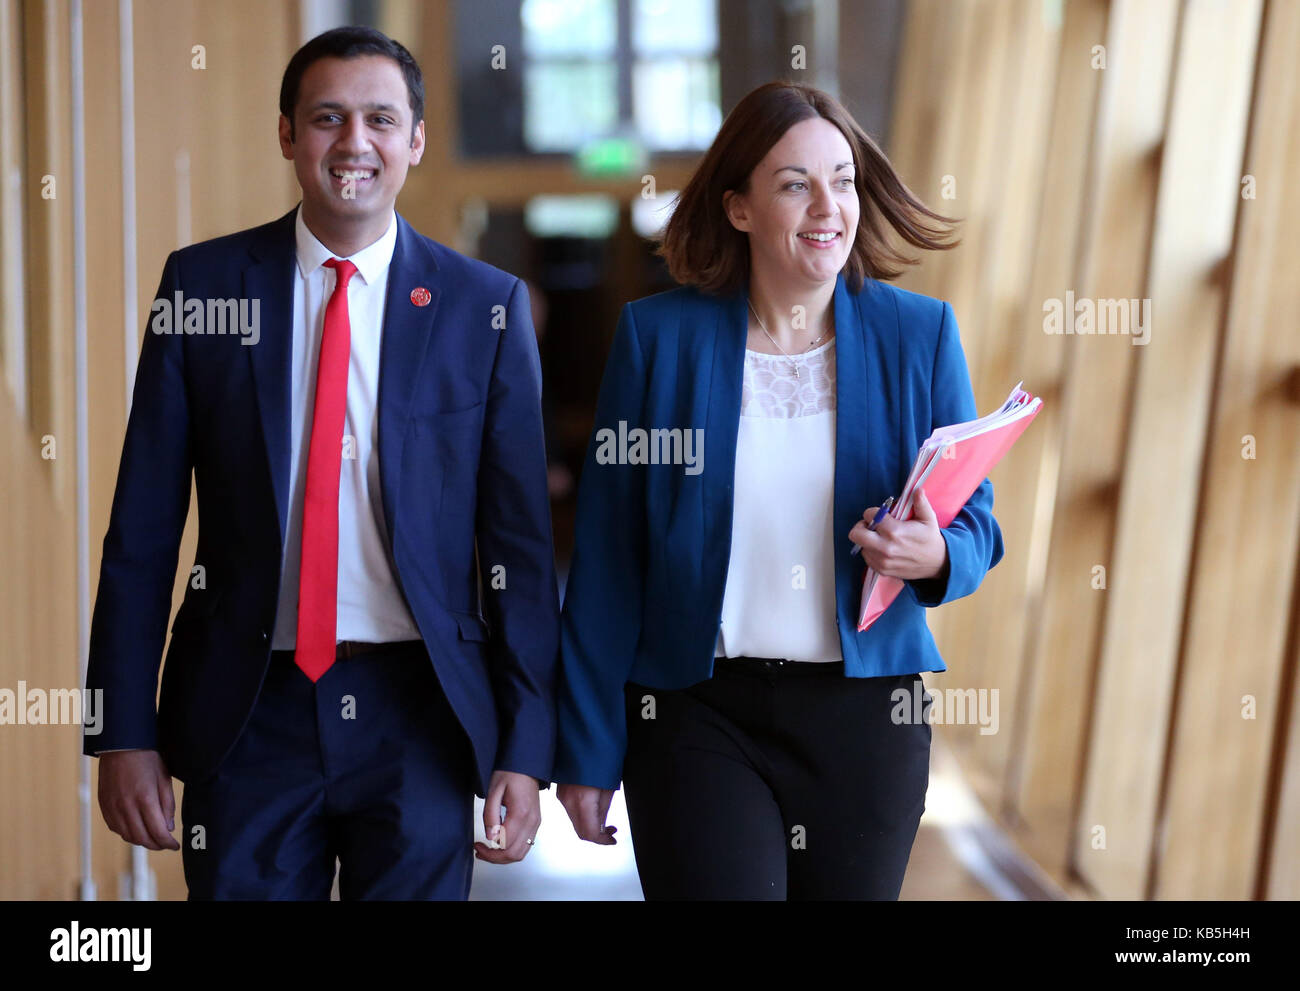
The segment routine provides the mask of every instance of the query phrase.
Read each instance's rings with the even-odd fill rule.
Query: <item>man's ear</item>
[[[747,206],[742,195],[733,190],[727,190],[723,196],[723,207],[729,221],[736,230],[747,233],[750,229],[750,221]]]
[[[425,149],[425,128],[424,121],[420,120],[416,125],[414,129],[413,139],[411,143],[409,164],[412,166],[418,165]]]
[[[279,136],[279,141],[283,157],[287,160],[293,160],[294,156],[294,142],[291,135],[292,127],[290,120],[285,115],[281,114],[279,118],[278,132]]]

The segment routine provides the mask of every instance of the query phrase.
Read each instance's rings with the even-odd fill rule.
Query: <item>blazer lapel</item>
[[[870,279],[861,294],[850,295],[843,275],[839,275],[835,292],[836,356],[836,391],[837,395],[834,518],[836,555],[849,553],[852,548],[846,536],[869,505],[880,505],[891,492],[898,471],[899,413],[896,391],[898,342],[895,324],[880,307],[885,294]]]
[[[399,214],[397,243],[389,270],[381,345],[379,389],[379,453],[381,488],[390,552],[396,523],[396,510],[400,468],[412,400],[421,377],[421,368],[433,330],[441,293],[436,260],[428,246]],[[430,298],[425,305],[416,305],[411,292],[421,288],[427,290]]]
[[[269,332],[262,333],[258,345],[246,348],[251,366],[265,451],[278,517],[280,545],[283,549],[287,530],[288,477],[290,456],[289,411],[293,315],[292,302],[293,268],[295,261],[294,227],[297,207],[268,228],[266,234],[249,248],[255,262],[244,271],[243,290],[246,298],[259,300],[261,323]]]
[[[722,298],[714,308],[717,322],[714,336],[707,405],[707,419],[704,437],[705,449],[705,500],[704,510],[706,547],[729,540],[732,521],[734,475],[741,406],[746,342],[748,333],[747,314],[748,283],[736,294]]]

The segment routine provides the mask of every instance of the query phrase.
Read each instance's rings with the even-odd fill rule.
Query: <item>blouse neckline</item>
[[[838,335],[827,342],[812,350],[793,355],[773,354],[746,348],[746,355],[781,361],[786,361],[804,359],[815,357],[835,345]]]

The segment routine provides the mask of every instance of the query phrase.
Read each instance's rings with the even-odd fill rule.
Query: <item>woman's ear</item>
[[[747,206],[742,195],[733,190],[727,190],[723,196],[723,207],[729,221],[736,230],[747,233],[750,229],[750,221]]]

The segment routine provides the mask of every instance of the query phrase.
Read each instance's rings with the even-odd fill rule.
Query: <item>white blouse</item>
[[[732,539],[716,656],[777,658],[811,662],[833,662],[843,660],[836,619],[833,543],[836,391],[835,338],[818,348],[793,358],[746,350],[736,458]]]

